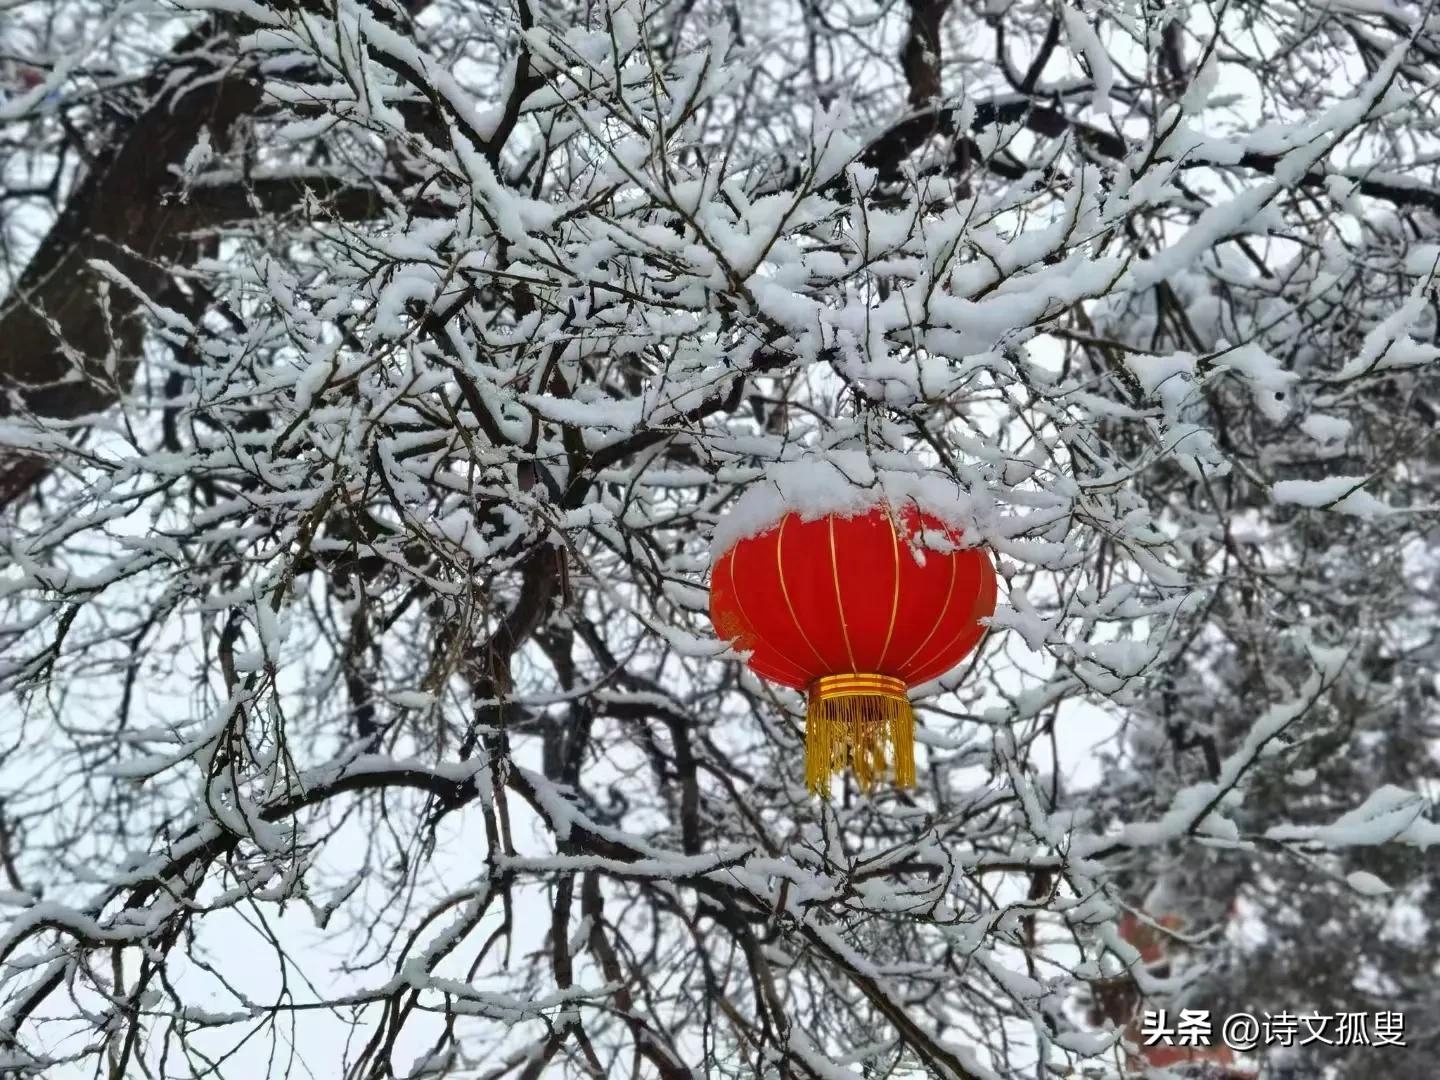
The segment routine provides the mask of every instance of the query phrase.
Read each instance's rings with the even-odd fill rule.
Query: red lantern
[[[866,790],[887,770],[887,746],[897,785],[914,785],[913,718],[906,687],[931,680],[956,666],[976,647],[986,631],[980,620],[994,613],[996,598],[995,572],[987,553],[976,547],[963,548],[960,531],[910,504],[897,511],[883,503],[865,511],[806,520],[792,511],[762,533],[734,541],[713,563],[709,610],[718,634],[749,654],[748,665],[760,677],[808,692],[806,766],[808,788],[828,797],[830,775],[849,766]]]

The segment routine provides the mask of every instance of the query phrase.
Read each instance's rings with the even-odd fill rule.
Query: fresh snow
[[[1377,498],[1362,490],[1362,485],[1370,481],[1368,477],[1336,476],[1320,480],[1287,480],[1274,483],[1271,493],[1275,503],[1328,510],[1363,517],[1374,516],[1390,512],[1390,508]]]
[[[952,481],[938,473],[919,468],[903,469],[891,464],[879,466],[862,452],[831,450],[803,458],[768,465],[762,478],[751,483],[717,524],[711,538],[711,558],[717,559],[741,540],[763,534],[792,512],[806,522],[829,516],[854,517],[884,504],[897,509],[911,504],[961,532],[975,533],[977,528],[972,499]]]

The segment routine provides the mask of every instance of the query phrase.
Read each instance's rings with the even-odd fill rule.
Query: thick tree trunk
[[[214,142],[224,142],[233,123],[258,105],[260,88],[241,76],[211,77],[198,70],[188,80],[192,88],[175,93],[156,90],[143,114],[115,134],[114,141],[74,192],[0,311],[0,419],[29,415],[50,420],[71,421],[108,409],[127,390],[139,359],[145,330],[141,302],[131,291],[109,285],[91,268],[91,260],[105,260],[150,295],[163,290],[171,264],[185,257],[204,215],[170,196],[176,182],[172,170],[182,162],[206,129]],[[13,500],[45,473],[45,462],[13,452],[0,462],[0,508]],[[193,47],[194,35],[181,45]]]

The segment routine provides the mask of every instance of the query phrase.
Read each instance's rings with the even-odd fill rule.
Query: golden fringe
[[[868,792],[887,773],[887,745],[896,786],[908,788],[915,785],[914,734],[913,710],[903,692],[885,691],[827,693],[822,681],[810,693],[806,726],[806,772],[808,789],[828,799],[831,775],[850,767],[861,789]]]

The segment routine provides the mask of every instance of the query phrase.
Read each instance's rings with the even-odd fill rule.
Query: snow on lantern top
[[[843,518],[854,517],[886,504],[896,511],[909,505],[967,536],[977,536],[972,498],[947,476],[930,470],[879,467],[865,454],[855,451],[827,451],[823,455],[769,464],[762,479],[750,484],[714,529],[711,546],[712,563],[742,540],[764,534],[789,514],[795,514],[804,522],[831,516]],[[934,542],[947,547],[943,538],[935,537]]]

